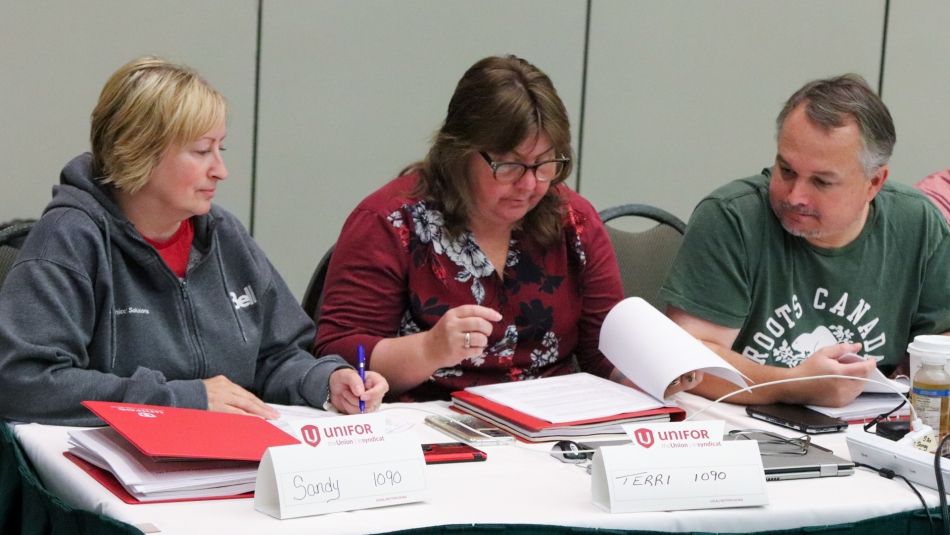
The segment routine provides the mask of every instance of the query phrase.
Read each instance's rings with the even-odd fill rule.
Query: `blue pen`
[[[358,347],[358,373],[360,378],[363,383],[365,389],[365,352],[361,343]],[[359,402],[359,407],[360,413],[365,413],[365,404],[364,400],[360,399]]]

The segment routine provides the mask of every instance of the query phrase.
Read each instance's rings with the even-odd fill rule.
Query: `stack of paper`
[[[901,404],[905,400],[899,394],[886,394],[862,393],[853,402],[843,407],[828,407],[811,405],[807,407],[824,414],[842,419],[852,423],[858,423],[869,421],[879,415],[887,413]],[[904,419],[909,418],[910,410],[908,402],[902,407],[891,415],[888,419]]]
[[[887,413],[899,406],[904,400],[903,394],[909,393],[909,385],[885,377],[881,371],[875,368],[868,377],[869,382],[865,382],[862,393],[851,403],[843,407],[808,406],[813,410],[854,423],[869,421],[879,415]],[[910,411],[909,403],[906,404],[888,418],[909,418]],[[864,359],[854,354],[846,354],[838,360],[842,362],[856,362]]]
[[[69,453],[95,466],[111,473],[126,492],[139,502],[149,502],[232,496],[253,492],[258,463],[249,461],[157,461],[142,454],[111,428],[69,431],[70,445]]]
[[[679,407],[670,407],[640,391],[585,373],[474,387],[452,394],[454,407],[489,421],[528,441],[542,441],[603,434],[623,434],[622,424],[640,421],[661,421],[680,420],[686,415]]]
[[[111,402],[87,401],[82,403],[112,427],[70,431],[70,449],[64,454],[127,503],[244,497],[253,491],[259,461],[267,447],[300,443],[297,439],[263,419],[254,416],[222,413],[202,410]]]

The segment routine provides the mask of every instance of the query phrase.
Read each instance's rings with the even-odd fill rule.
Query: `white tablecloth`
[[[888,480],[861,468],[852,476],[767,483],[770,505],[761,507],[646,513],[609,514],[591,503],[590,476],[576,466],[561,463],[549,456],[550,443],[489,447],[487,462],[428,465],[426,475],[431,497],[425,502],[280,521],[254,510],[252,499],[129,505],[120,501],[61,454],[67,449],[67,427],[22,424],[15,427],[16,436],[48,489],[72,506],[104,514],[149,531],[167,534],[217,533],[273,533],[290,534],[382,532],[430,526],[456,524],[535,524],[639,530],[748,532],[844,523],[920,508],[918,499],[901,480]],[[398,432],[415,433],[420,442],[447,442],[451,440],[423,423],[424,411],[450,412],[442,402],[412,405],[390,404],[384,410],[390,425]],[[723,404],[701,414],[700,419],[726,419],[727,428],[768,428],[775,431],[789,431],[746,417],[741,407]],[[816,436],[814,441],[832,449],[838,456],[849,457],[843,433]],[[676,399],[692,414],[710,402],[682,393]],[[938,504],[937,492],[919,487],[930,507]]]

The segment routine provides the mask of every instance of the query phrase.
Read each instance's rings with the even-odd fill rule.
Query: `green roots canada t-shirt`
[[[822,249],[784,231],[768,202],[768,171],[761,175],[738,180],[719,188],[699,203],[691,218],[684,241],[660,295],[673,306],[718,325],[741,329],[732,349],[761,364],[795,367],[818,349],[838,343],[862,343],[861,354],[878,359],[879,364],[897,365],[903,357],[907,346],[916,334],[938,334],[950,330],[950,231],[934,205],[910,187],[888,181],[872,202],[866,225],[857,239],[842,248]]]

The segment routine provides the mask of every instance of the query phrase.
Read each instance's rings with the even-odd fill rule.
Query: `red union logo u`
[[[650,448],[654,443],[654,438],[652,430],[645,428],[642,428],[635,430],[634,435],[637,442],[639,444],[645,448]]]
[[[301,428],[301,433],[303,437],[305,442],[313,447],[315,447],[320,443],[321,439],[320,429],[313,425],[307,425]]]

